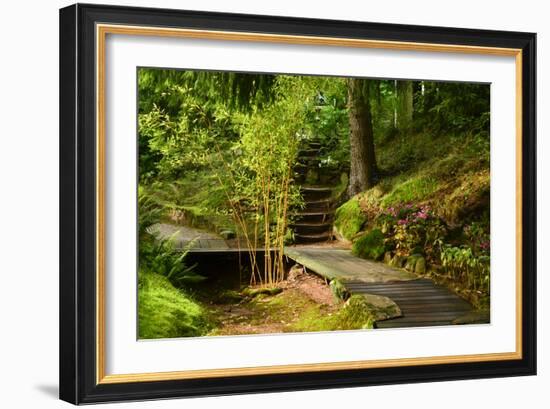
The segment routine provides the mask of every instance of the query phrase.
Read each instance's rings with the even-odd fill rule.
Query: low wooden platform
[[[356,281],[376,283],[380,282],[413,280],[417,277],[403,269],[394,268],[385,264],[359,258],[353,255],[350,250],[326,247],[301,246],[303,247],[285,247],[284,254],[298,263],[326,278],[330,280],[337,278],[342,281]]]

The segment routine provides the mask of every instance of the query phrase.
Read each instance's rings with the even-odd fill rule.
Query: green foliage
[[[369,259],[378,260],[382,259],[386,250],[384,240],[384,235],[379,229],[375,229],[368,232],[363,235],[355,241],[353,242],[352,251],[353,254],[359,257]]]
[[[433,129],[442,130],[450,129],[457,130],[466,130],[471,132],[488,131],[490,117],[489,113],[490,105],[490,88],[488,84],[480,84],[424,82],[424,95],[417,95],[416,101],[418,115]]]
[[[139,239],[147,240],[148,234],[147,229],[151,226],[160,221],[162,214],[162,208],[159,207],[158,204],[150,195],[146,194],[142,187],[138,187],[138,231]]]
[[[349,126],[347,100],[347,85],[345,80],[341,78],[330,78],[319,77],[307,79],[318,92],[315,99],[306,113],[305,124],[307,133],[313,136],[321,145],[319,160],[321,169],[343,169],[349,167]]]
[[[441,261],[443,266],[447,272],[454,280],[458,280],[462,282],[468,287],[474,290],[481,290],[487,293],[489,292],[490,270],[490,260],[488,255],[475,255],[471,247],[464,245],[457,247],[449,245],[443,245],[441,252]]]
[[[244,240],[251,256],[252,283],[270,283],[282,280],[284,276],[282,252],[285,242],[289,240],[288,225],[290,217],[289,208],[300,205],[301,197],[298,186],[292,183],[294,175],[293,171],[303,133],[304,118],[313,94],[310,83],[302,77],[277,76],[273,88],[273,100],[261,109],[253,109],[249,112],[238,115],[240,137],[231,149],[232,157],[230,161],[224,161],[223,172],[216,173],[219,183],[223,187],[240,235]],[[255,259],[255,251],[260,244],[266,249],[265,271],[260,272]],[[269,248],[276,248],[273,258]]]
[[[138,189],[138,205],[139,247],[139,270],[148,273],[153,273],[161,275],[168,279],[176,286],[203,281],[205,278],[193,272],[193,267],[188,267],[184,261],[190,247],[184,250],[176,249],[172,238],[164,239],[157,238],[149,232],[151,226],[159,221],[159,210],[154,201],[142,189]]]
[[[206,311],[196,302],[183,292],[175,288],[166,277],[153,273],[140,272],[138,287],[138,336],[142,339],[186,337],[205,335],[211,325]]]
[[[358,197],[354,197],[345,203],[336,210],[335,215],[334,225],[339,233],[346,239],[351,241],[354,237],[361,229],[366,221],[366,217],[363,213],[360,206]]]

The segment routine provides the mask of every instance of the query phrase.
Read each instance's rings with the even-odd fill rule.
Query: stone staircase
[[[295,168],[296,175],[295,181],[300,184],[300,188],[305,205],[305,207],[294,212],[295,220],[290,224],[294,231],[295,244],[317,243],[332,240],[332,225],[334,216],[335,206],[332,196],[332,188],[329,186],[320,185],[319,151],[321,144],[315,141],[310,141],[305,149],[302,149],[299,154],[298,163]]]

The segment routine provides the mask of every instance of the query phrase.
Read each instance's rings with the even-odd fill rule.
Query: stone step
[[[298,154],[298,159],[305,158],[313,158],[318,156],[319,154],[319,149],[313,149],[309,148],[311,149],[304,149],[299,151]]]
[[[299,222],[316,223],[332,222],[334,214],[325,212],[302,212],[300,213],[295,213],[294,215],[296,222],[301,221]]]
[[[290,225],[297,234],[317,234],[329,232],[332,230],[332,223],[328,222],[308,222],[298,221]]]
[[[300,190],[304,199],[306,202],[316,200],[327,199],[331,197],[332,193],[332,188],[328,187],[305,186],[301,186]]]
[[[333,207],[333,200],[329,198],[324,198],[322,199],[317,199],[309,200],[305,201],[305,205],[304,210],[307,211],[322,211],[329,212],[334,210]]]
[[[332,233],[330,232],[323,232],[325,233],[315,234],[303,234],[295,233],[294,235],[296,244],[310,243],[314,243],[319,242],[328,241],[332,239]]]

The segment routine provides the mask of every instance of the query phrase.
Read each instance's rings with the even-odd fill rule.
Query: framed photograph
[[[510,32],[78,4],[60,9],[60,398],[75,404],[114,401],[329,388],[536,374],[535,33]]]

